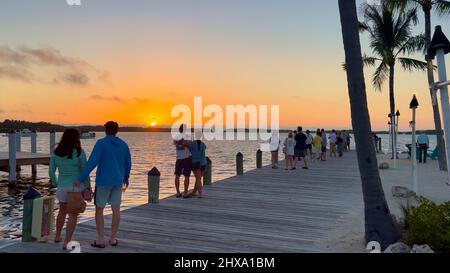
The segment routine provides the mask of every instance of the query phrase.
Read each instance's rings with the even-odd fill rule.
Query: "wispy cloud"
[[[117,103],[121,103],[122,104],[126,103],[126,100],[117,96],[106,96],[96,95],[92,95],[90,98],[90,99],[100,101],[109,101]]]
[[[11,48],[7,46],[0,46],[0,79],[1,77],[22,81],[27,83],[38,82],[47,82],[55,84],[64,83],[79,86],[85,86],[89,84],[91,76],[95,76],[98,79],[104,79],[108,72],[101,72],[90,64],[82,59],[65,56],[58,50],[52,47],[36,48],[25,47]],[[52,68],[57,70],[53,73],[51,80],[42,78],[37,75],[36,70],[43,67]]]

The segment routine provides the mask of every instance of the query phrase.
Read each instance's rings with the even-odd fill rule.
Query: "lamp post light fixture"
[[[448,145],[450,142],[450,106],[449,101],[448,86],[450,83],[447,79],[447,75],[445,57],[446,54],[450,53],[450,42],[442,31],[442,26],[436,26],[435,32],[428,51],[428,56],[432,59],[437,59],[438,70],[439,78],[439,82],[432,84],[431,89],[432,87],[435,91],[440,90],[440,97],[444,130],[445,142],[447,143],[446,147],[446,151],[447,165],[449,176],[450,174],[450,145]],[[450,186],[450,175],[447,182]]]
[[[417,109],[419,105],[419,104],[415,94],[410,104],[410,108],[412,111],[412,122],[411,120],[412,134],[411,154],[412,168],[412,189],[416,194],[418,197],[419,193],[418,187],[417,166],[417,158],[416,131],[416,109]]]

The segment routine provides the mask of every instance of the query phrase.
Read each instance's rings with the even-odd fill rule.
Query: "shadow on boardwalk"
[[[192,252],[196,253],[207,252],[255,252],[262,253],[273,252],[277,253],[296,252],[354,252],[363,251],[364,246],[358,242],[359,235],[363,233],[363,208],[360,178],[355,153],[350,151],[341,159],[332,159],[326,162],[312,162],[310,170],[285,171],[285,169],[273,170],[269,167],[248,172],[244,176],[230,178],[213,184],[205,189],[205,199],[191,199],[183,200],[172,197],[163,200],[157,205],[144,205],[124,211],[119,234],[120,246],[98,250],[90,247],[90,242],[94,240],[96,235],[95,222],[91,220],[78,226],[74,238],[81,243],[82,252]],[[4,252],[62,252],[61,245],[36,243],[17,243],[0,250]],[[109,226],[112,217],[108,216],[105,224]]]

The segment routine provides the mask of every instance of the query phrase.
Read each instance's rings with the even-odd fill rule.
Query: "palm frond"
[[[420,51],[425,51],[426,40],[425,35],[421,35],[415,36],[408,39],[400,48],[396,54],[396,56],[403,54],[409,55],[415,52]]]
[[[381,62],[381,63],[374,73],[373,75],[372,82],[372,83],[376,90],[381,91],[384,82],[388,77],[389,69],[386,63],[385,62]]]
[[[401,65],[404,70],[410,72],[417,71],[426,71],[428,66],[427,67],[427,63],[425,62],[410,58],[406,58],[402,57],[397,59]]]
[[[369,57],[364,54],[362,57],[363,61],[363,63],[364,67],[368,67],[375,66],[376,62],[378,61],[382,61],[381,59],[374,57]],[[346,71],[347,71],[347,67],[346,63],[343,63],[342,66],[343,70]]]
[[[435,10],[438,15],[441,16],[449,15],[450,13],[450,1],[439,0],[435,0],[434,5]]]

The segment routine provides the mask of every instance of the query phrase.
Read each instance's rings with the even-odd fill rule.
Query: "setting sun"
[[[157,123],[156,122],[152,122],[151,121],[150,126],[153,127],[157,126]]]

